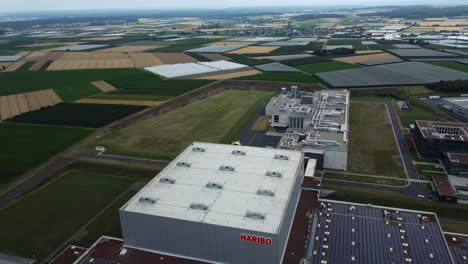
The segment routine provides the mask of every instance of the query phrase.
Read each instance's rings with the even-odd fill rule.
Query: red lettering
[[[250,242],[255,243],[266,245],[272,245],[272,240],[271,238],[267,238],[259,236],[250,235],[244,234],[240,234],[240,240],[242,241],[246,241]]]

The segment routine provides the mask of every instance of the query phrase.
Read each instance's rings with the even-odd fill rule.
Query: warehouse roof
[[[231,227],[269,233],[278,233],[297,175],[302,163],[302,153],[297,151],[273,149],[194,142],[125,205],[121,210],[125,211]]]
[[[454,104],[459,106],[463,108],[468,108],[468,98],[466,97],[452,97],[450,98],[443,98],[443,100]]]
[[[446,155],[450,162],[455,163],[468,163],[468,154],[462,153],[446,153]]]
[[[464,234],[452,233],[445,232],[447,233],[444,233],[445,239],[446,239],[450,249],[452,255],[456,264],[468,263],[468,235]]]

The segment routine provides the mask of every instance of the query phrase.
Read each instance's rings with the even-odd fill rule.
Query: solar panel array
[[[308,253],[310,263],[367,263],[371,264],[378,263],[421,263],[430,264],[451,263],[450,255],[445,243],[443,235],[438,224],[434,219],[417,213],[393,210],[376,207],[324,202],[316,212],[315,219],[310,238],[313,244]]]
[[[81,260],[79,264],[119,264],[118,262],[104,259],[96,258],[86,257],[82,261]]]
[[[464,236],[451,234],[445,234],[451,252],[454,260],[455,264],[464,264],[468,263],[468,236]]]

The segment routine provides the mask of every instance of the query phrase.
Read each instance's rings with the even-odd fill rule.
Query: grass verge
[[[366,183],[380,184],[384,185],[401,186],[405,186],[408,182],[405,180],[391,179],[374,177],[366,176],[362,176],[346,174],[336,173],[327,172],[324,174],[324,178],[325,178],[350,181]]]

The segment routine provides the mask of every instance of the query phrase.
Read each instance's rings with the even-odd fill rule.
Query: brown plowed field
[[[383,53],[383,51],[381,50],[360,50],[355,52],[357,53],[355,54],[362,54],[377,53]]]
[[[24,113],[40,109],[42,107],[50,106],[55,105],[62,102],[62,101],[55,92],[53,89],[17,94],[4,96],[0,96],[0,119],[4,120]]]
[[[158,105],[164,102],[165,101],[153,101],[133,100],[118,100],[98,99],[81,99],[74,102],[77,103],[81,103],[102,104],[110,104],[131,105],[136,105],[149,106],[153,106]]]
[[[124,53],[106,52],[101,53],[93,52],[65,52],[59,60],[55,60],[46,70],[57,70],[80,69],[96,69],[119,68],[130,68],[134,67],[133,62],[128,55]]]
[[[29,69],[29,70],[34,71],[36,71],[40,69],[47,61],[51,60],[53,61],[58,60],[62,57],[65,52],[49,52],[44,55],[44,56],[37,58],[37,60]]]
[[[117,47],[110,48],[94,51],[95,52],[127,52],[125,53],[132,52],[141,52],[152,49],[162,47],[160,46],[121,46]]]
[[[122,68],[133,68],[134,64],[130,58],[125,59],[120,59],[98,60],[69,60],[71,61],[62,60],[54,61],[46,70],[60,70],[83,69],[99,69]]]
[[[388,53],[380,53],[376,54],[366,55],[354,56],[346,57],[336,58],[333,60],[349,63],[358,63],[377,60],[392,59],[398,58]]]
[[[246,47],[228,52],[228,54],[250,54],[267,53],[271,52],[281,47],[277,46],[248,46],[250,47]]]
[[[128,55],[132,60],[136,68],[137,67],[144,67],[155,66],[164,64],[162,60],[155,56],[151,53],[129,53]]]
[[[50,52],[44,51],[34,51],[27,56],[21,59],[24,61],[34,61],[40,59],[40,58],[45,56]]]
[[[18,61],[12,64],[6,69],[4,71],[6,72],[10,72],[15,71],[22,66],[25,62],[26,61]]]
[[[215,74],[207,76],[198,77],[192,78],[194,79],[198,79],[217,80],[222,80],[236,78],[241,77],[254,75],[262,73],[261,71],[255,70],[251,70],[237,72],[225,73]]]
[[[196,59],[188,55],[183,53],[173,52],[155,52],[157,53],[153,53],[156,57],[160,59],[164,64],[173,64],[182,63],[199,62]]]
[[[104,92],[107,92],[111,91],[116,90],[116,88],[108,83],[104,81],[97,81],[90,83],[99,89]]]

